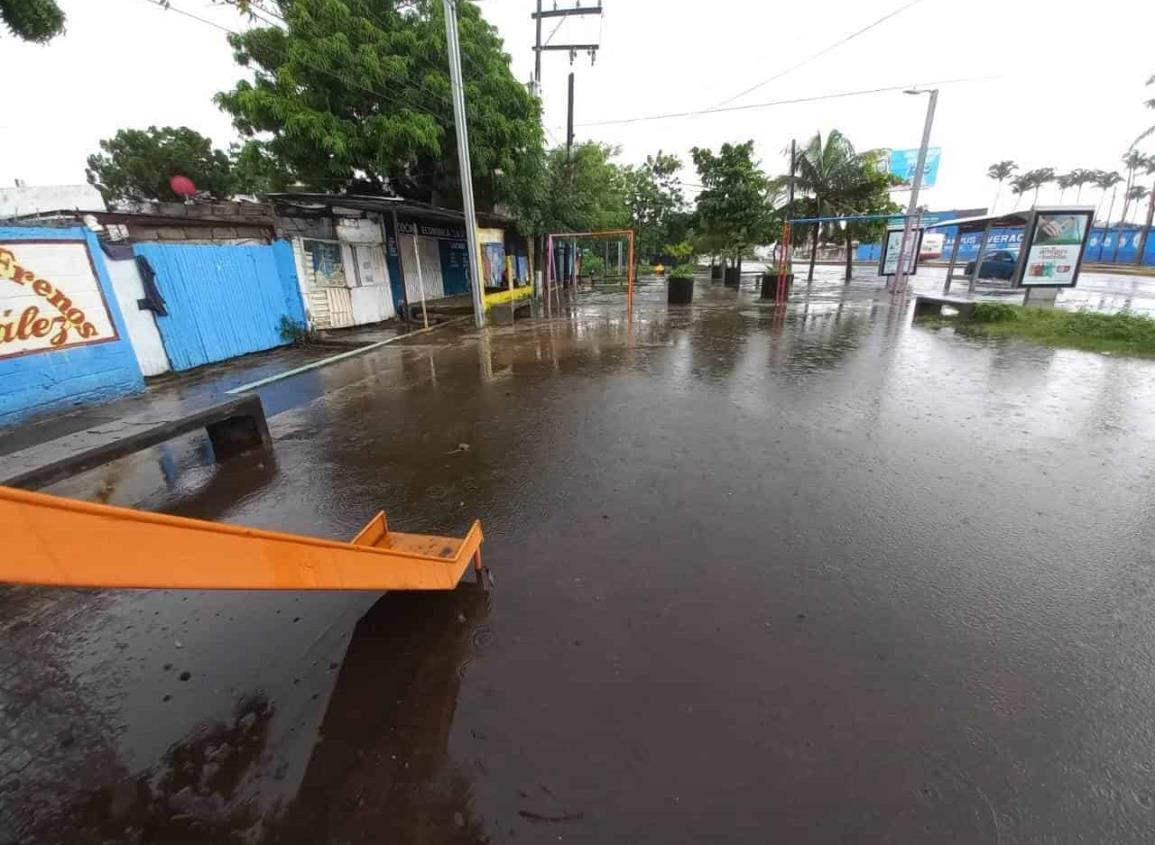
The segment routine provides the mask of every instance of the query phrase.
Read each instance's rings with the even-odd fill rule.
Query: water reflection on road
[[[421,338],[312,372],[308,386],[279,388],[275,465],[212,467],[192,436],[57,486],[58,493],[345,539],[381,506],[398,529],[455,532],[482,516],[496,589],[439,595],[144,593],[19,596],[0,644],[26,684],[7,681],[13,734],[49,735],[59,752],[25,765],[20,805],[4,802],[12,840],[59,841],[480,842],[1018,841],[1149,842],[1155,825],[1155,747],[1149,717],[1155,698],[1155,523],[1152,518],[1155,390],[1150,363],[914,327],[876,286],[827,277],[797,288],[783,317],[753,294],[700,283],[691,308],[667,309],[660,285],[642,286],[632,321],[617,296],[590,297],[549,320]],[[39,642],[41,660],[19,659]]]

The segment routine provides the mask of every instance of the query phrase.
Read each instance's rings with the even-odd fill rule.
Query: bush
[[[605,261],[599,256],[592,253],[587,253],[582,257],[581,268],[583,276],[605,276]]]
[[[668,273],[668,278],[673,279],[694,279],[696,267],[692,264],[679,264]]]
[[[999,302],[979,302],[974,305],[971,314],[970,319],[976,322],[991,323],[1015,321],[1019,319],[1021,311],[1018,307]]]

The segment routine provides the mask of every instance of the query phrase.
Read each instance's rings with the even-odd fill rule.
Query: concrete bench
[[[915,296],[914,307],[914,317],[941,316],[943,307],[947,306],[955,309],[961,317],[969,316],[976,304],[974,300],[945,296],[931,296],[920,294]]]
[[[219,461],[256,447],[271,452],[272,444],[260,396],[249,395],[211,405],[181,416],[146,412],[105,423],[0,457],[0,485],[34,490],[192,431],[203,428],[208,434],[215,457]]]

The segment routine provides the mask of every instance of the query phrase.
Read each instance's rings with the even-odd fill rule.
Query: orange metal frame
[[[313,537],[261,530],[85,502],[0,486],[0,524],[4,530],[5,552],[0,557],[0,582],[75,587],[292,590],[453,590],[471,563],[480,575],[483,534],[480,521],[475,521],[463,539],[389,531],[384,513],[378,513],[351,542],[346,543]]]
[[[618,236],[626,236],[628,241],[627,292],[627,310],[632,311],[635,277],[635,232],[631,229],[620,229],[585,232],[566,232],[554,233],[547,235],[547,249],[546,302],[548,307],[550,291],[556,289],[557,281],[553,276],[553,244],[555,238],[594,238]]]

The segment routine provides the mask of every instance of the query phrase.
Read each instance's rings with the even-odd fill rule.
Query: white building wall
[[[126,326],[134,353],[144,376],[154,376],[170,371],[170,364],[151,310],[141,309],[137,301],[145,297],[143,283],[134,260],[114,260],[107,257],[106,264]]]

